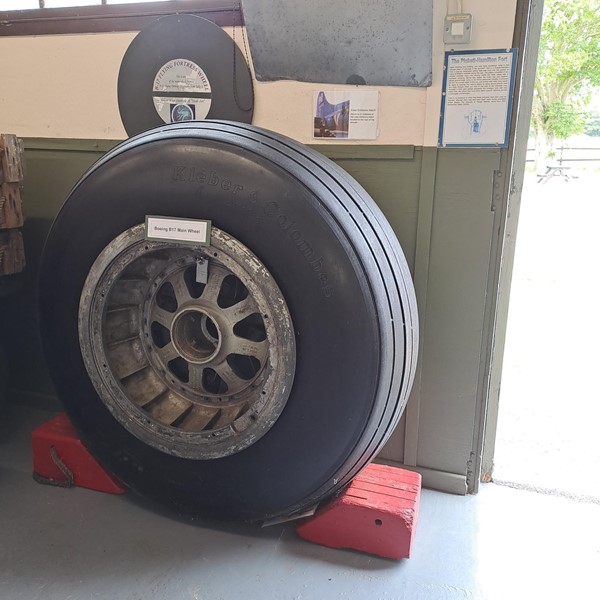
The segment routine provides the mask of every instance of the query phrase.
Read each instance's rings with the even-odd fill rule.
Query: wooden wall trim
[[[23,137],[23,143],[25,150],[61,151],[72,152],[106,152],[124,140],[104,140],[82,139],[60,138]]]
[[[420,414],[421,384],[423,353],[425,334],[425,317],[426,311],[429,267],[435,192],[437,157],[437,148],[424,148],[420,182],[419,203],[417,227],[417,238],[415,252],[414,281],[420,318],[419,322],[420,332],[419,354],[415,379],[406,410],[406,424],[404,454],[404,460],[405,464],[414,466],[418,464],[418,438]]]
[[[310,144],[309,147],[313,148],[328,158],[334,160],[359,160],[363,159],[372,160],[414,160],[415,146],[411,145],[361,145],[335,146],[323,144]]]
[[[194,14],[210,20],[221,27],[236,26],[243,24],[239,0],[196,0],[192,3],[188,0],[171,0],[167,2],[147,2],[131,5],[103,5],[68,8],[54,8],[4,11],[0,12],[0,36],[19,36],[127,31],[138,31],[159,17],[176,13]]]
[[[334,147],[322,144],[314,144],[308,146],[333,160],[413,160],[415,153],[415,146],[409,145],[386,145],[382,146],[368,145],[356,145],[340,147]],[[48,150],[86,152],[106,152],[125,140],[108,140],[61,138],[23,137],[25,150]]]

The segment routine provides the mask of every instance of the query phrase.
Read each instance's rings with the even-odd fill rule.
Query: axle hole
[[[217,351],[219,344],[220,335],[217,327],[213,320],[205,313],[199,310],[187,310],[180,314],[176,319],[173,326],[172,332],[174,344],[182,356],[186,357],[190,362],[199,363],[205,363],[213,357]]]

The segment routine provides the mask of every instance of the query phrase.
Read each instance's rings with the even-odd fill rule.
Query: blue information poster
[[[517,49],[500,49],[496,50],[457,51],[446,52],[442,93],[442,100],[438,147],[506,147],[508,143],[512,102],[515,78]]]

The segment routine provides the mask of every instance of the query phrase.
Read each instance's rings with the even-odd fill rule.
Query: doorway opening
[[[493,476],[494,482],[600,502],[600,445],[596,436],[600,419],[600,387],[597,380],[600,367],[600,238],[597,231],[600,220],[600,136],[570,140],[570,146],[587,150],[564,152],[563,163],[568,170],[543,178],[547,168],[527,173],[523,187],[513,273],[500,397]]]

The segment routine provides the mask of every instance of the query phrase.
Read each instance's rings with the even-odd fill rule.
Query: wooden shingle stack
[[[25,265],[25,258],[22,235],[20,229],[24,224],[23,205],[23,150],[21,142],[14,134],[0,134],[0,276],[16,274],[22,271]]]

